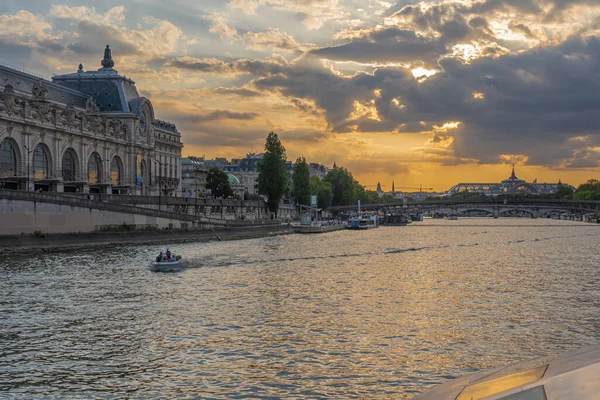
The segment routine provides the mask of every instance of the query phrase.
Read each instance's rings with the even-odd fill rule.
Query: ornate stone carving
[[[32,91],[33,99],[36,100],[46,100],[46,98],[48,94],[48,90],[44,87],[43,81],[44,80],[40,78],[38,82],[33,87]]]
[[[98,106],[93,98],[94,97],[89,96],[86,102],[86,112],[92,114],[98,114],[100,111]]]
[[[124,132],[125,126],[121,120],[117,119],[114,119],[110,121],[108,125],[109,125],[108,134],[116,138],[120,138],[124,137]]]
[[[6,129],[7,135],[9,138],[10,136],[11,138],[14,127],[14,123],[12,121],[8,121]]]
[[[4,89],[3,93],[0,96],[0,112],[4,112],[11,116],[15,114],[21,115],[20,111],[18,107],[19,103],[20,103],[14,92],[13,85],[7,84]]]
[[[108,122],[109,129],[108,130],[108,135],[111,136],[116,136],[118,133],[119,128],[120,130],[120,123],[122,123],[118,120],[112,120]]]
[[[70,129],[74,127],[76,123],[77,113],[72,103],[69,103],[66,108],[60,113],[62,125],[67,127]]]
[[[98,116],[92,115],[86,115],[85,120],[85,128],[92,133],[96,134],[95,135],[103,133],[103,131],[104,119]]]
[[[53,111],[50,106],[48,102],[44,101],[34,101],[30,101],[31,113],[32,118],[36,119],[43,123],[53,122]]]

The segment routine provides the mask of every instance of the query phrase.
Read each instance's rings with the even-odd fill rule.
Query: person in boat
[[[170,260],[171,259],[171,255],[172,255],[170,250],[168,248],[166,251],[166,255],[165,253],[167,260]]]
[[[162,250],[156,259],[157,262],[159,262],[163,261],[164,257]]]

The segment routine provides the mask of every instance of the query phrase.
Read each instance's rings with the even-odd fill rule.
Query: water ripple
[[[46,253],[23,257],[6,256],[0,265],[0,397],[19,398],[298,398],[408,398],[436,384],[463,374],[593,343],[600,338],[600,278],[597,272],[600,256],[596,250],[600,231],[598,226],[553,221],[469,219],[449,222],[428,220],[405,227],[389,227],[363,232],[340,232],[313,236],[295,235],[234,242],[188,243],[170,247],[189,258],[194,268],[171,274],[150,273],[145,266],[161,249],[155,245],[64,253]]]

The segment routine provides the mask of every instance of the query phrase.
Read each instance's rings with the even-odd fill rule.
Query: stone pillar
[[[58,182],[56,185],[56,192],[64,192],[64,184],[62,182]]]
[[[499,217],[499,207],[494,207],[494,219],[500,218]]]

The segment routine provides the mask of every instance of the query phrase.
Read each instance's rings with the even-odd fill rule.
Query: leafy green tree
[[[590,179],[585,183],[581,184],[573,194],[573,199],[578,200],[600,200],[600,181],[594,179]]]
[[[583,191],[600,192],[600,181],[596,179],[590,179],[585,183],[581,184],[577,189],[578,192]]]
[[[220,197],[227,198],[232,196],[233,192],[229,184],[229,179],[227,174],[218,168],[211,168],[207,174],[205,188],[210,189],[212,194],[215,198]]]
[[[287,190],[288,180],[286,164],[286,152],[284,147],[281,143],[277,134],[271,131],[266,140],[264,158],[257,164],[258,178],[258,193],[267,196],[267,204],[271,212],[277,213],[280,202]]]
[[[555,194],[557,198],[562,199],[567,199],[571,198],[574,192],[574,191],[571,186],[565,185],[561,185],[557,190]]]
[[[310,172],[309,167],[304,157],[299,157],[294,165],[293,172],[293,180],[292,195],[296,203],[298,203],[306,206],[309,205],[310,197]]]
[[[382,203],[382,200],[377,192],[372,190],[365,190],[363,197],[361,199],[361,203],[366,204],[377,204]],[[391,197],[391,194],[387,196]]]
[[[318,208],[325,209],[329,208],[331,205],[333,195],[331,185],[327,182],[316,177],[310,177],[310,195],[317,195],[317,204]]]
[[[356,194],[355,180],[350,172],[344,167],[335,166],[325,177],[323,180],[331,185],[332,193],[332,206],[341,206],[354,204],[357,199]]]

